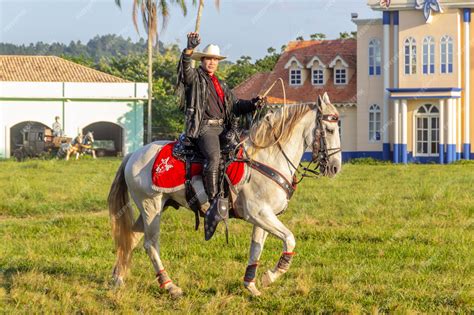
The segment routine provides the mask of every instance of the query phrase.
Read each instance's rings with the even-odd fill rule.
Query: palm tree
[[[133,0],[133,8],[132,15],[134,26],[139,34],[137,19],[138,11],[140,10],[142,21],[148,37],[147,39],[148,57],[148,104],[147,111],[148,109],[147,122],[147,137],[146,142],[149,143],[152,141],[152,103],[153,87],[152,82],[153,44],[158,42],[158,18],[162,19],[163,30],[166,26],[169,15],[169,2],[178,4],[185,16],[187,13],[187,8],[184,0]],[[122,0],[115,0],[116,6],[121,7]],[[194,4],[196,0],[193,1]]]
[[[199,0],[199,5],[197,15],[195,28],[195,32],[199,32],[200,30],[200,26],[202,14],[202,12],[204,5],[204,0]],[[220,0],[215,0],[215,5],[217,9],[218,11],[220,7]],[[196,5],[197,0],[193,0],[193,5]]]
[[[195,32],[199,33],[200,29],[202,15],[202,11],[204,7],[204,0],[199,0],[199,4],[197,14],[195,28]],[[215,0],[215,5],[218,11],[220,8],[220,0]],[[197,0],[193,0],[192,3],[195,6],[197,4]],[[192,61],[192,67],[196,66],[195,65],[195,61],[193,59]]]

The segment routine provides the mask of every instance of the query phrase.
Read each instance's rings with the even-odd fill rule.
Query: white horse
[[[152,167],[156,155],[166,142],[154,142],[125,157],[117,172],[109,194],[108,201],[117,253],[117,258],[113,272],[113,279],[116,285],[121,285],[130,263],[132,251],[144,234],[144,247],[155,269],[160,287],[168,290],[172,297],[179,297],[183,291],[171,281],[160,258],[160,249],[159,238],[161,217],[164,209],[172,202],[187,207],[184,189],[173,193],[160,193],[152,189]],[[338,113],[326,94],[317,103],[292,105],[288,106],[269,114],[250,130],[253,136],[243,142],[244,147],[250,154],[252,160],[263,163],[279,173],[287,184],[291,183],[296,170],[307,148],[313,148],[313,161],[318,162],[321,174],[332,177],[341,170],[340,141],[338,127]],[[271,234],[283,241],[283,252],[275,268],[264,273],[262,281],[264,287],[273,282],[288,270],[295,246],[295,239],[293,234],[276,216],[287,208],[291,194],[275,181],[252,167],[249,181],[242,186],[238,193],[235,203],[238,215],[253,226],[250,254],[244,280],[244,286],[254,295],[261,295],[255,284],[257,266],[267,235]],[[133,211],[129,201],[128,191],[140,211],[138,219],[134,222]]]

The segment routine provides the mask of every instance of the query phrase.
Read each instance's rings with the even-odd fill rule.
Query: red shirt
[[[224,103],[224,93],[222,88],[217,78],[214,74],[209,74],[210,77],[213,83],[215,89],[222,103]]]

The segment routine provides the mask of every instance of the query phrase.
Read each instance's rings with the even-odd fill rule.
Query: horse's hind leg
[[[143,218],[144,228],[144,247],[147,253],[150,258],[156,273],[156,276],[161,288],[168,290],[172,297],[176,298],[182,295],[182,290],[172,282],[165,269],[160,257],[160,247],[159,243],[160,225],[162,211],[165,201],[161,193],[158,197],[143,200],[141,212]]]
[[[144,230],[144,225],[143,220],[141,214],[135,222],[132,229],[133,231],[133,235],[132,237],[133,241],[131,249],[131,253],[134,250],[140,241],[143,236]],[[120,266],[119,261],[117,261],[114,266],[112,274],[113,279],[115,286],[119,286],[123,285],[124,281],[124,279],[123,279],[125,275],[120,268]]]
[[[259,296],[261,293],[257,288],[255,284],[255,279],[258,265],[265,241],[269,233],[254,224],[250,249],[250,255],[244,278],[244,286],[249,290],[252,295]]]

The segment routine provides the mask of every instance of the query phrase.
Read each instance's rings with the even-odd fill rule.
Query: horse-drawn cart
[[[51,129],[44,126],[34,125],[33,126],[29,126],[21,131],[22,139],[21,143],[17,145],[16,149],[13,151],[13,155],[17,161],[22,161],[26,159],[35,157],[46,158],[56,156],[62,144],[66,144],[71,142],[73,138],[63,137],[54,137]]]

